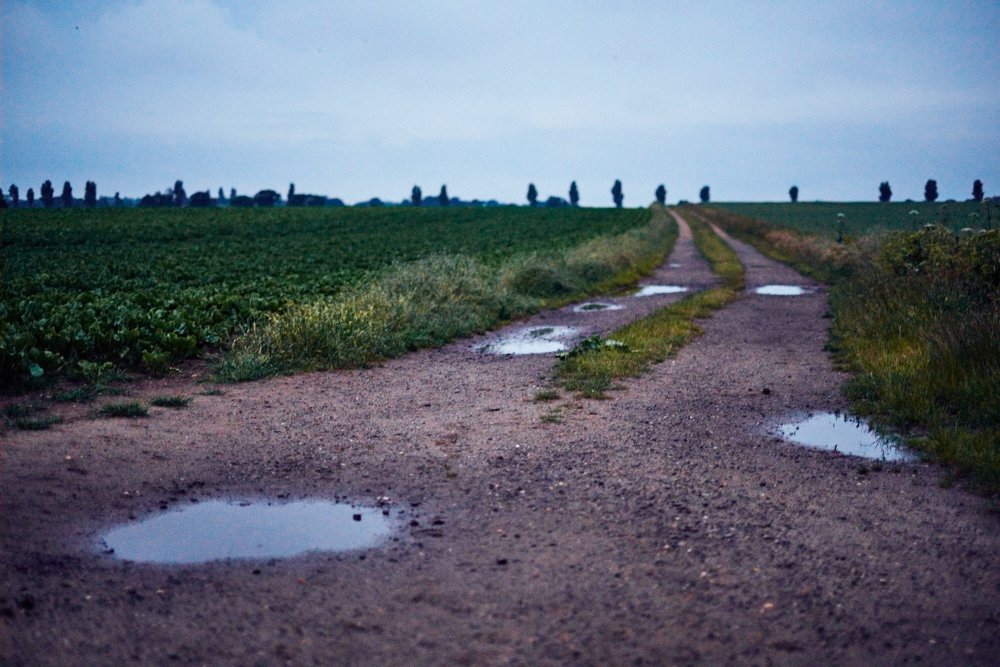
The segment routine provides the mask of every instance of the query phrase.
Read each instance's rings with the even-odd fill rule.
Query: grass
[[[701,332],[694,320],[710,316],[713,312],[738,298],[744,284],[744,269],[732,249],[715,234],[704,221],[689,213],[686,218],[692,230],[696,245],[723,281],[720,287],[696,293],[613,332],[605,341],[587,339],[559,360],[555,368],[555,375],[565,388],[588,398],[604,398],[617,379],[638,376],[652,365],[663,361]]]
[[[160,396],[152,398],[149,402],[151,406],[178,409],[186,407],[189,405],[192,399],[190,397],[174,396]]]
[[[148,408],[138,401],[119,401],[106,404],[97,411],[102,416],[106,417],[129,418],[140,418],[148,416]]]
[[[854,374],[844,388],[854,410],[879,425],[910,434],[906,444],[950,466],[989,493],[1000,493],[1000,345],[1000,230],[956,234],[939,224],[913,231],[883,232],[838,245],[830,240],[774,227],[764,222],[714,211],[714,215],[732,232],[748,237],[759,249],[775,258],[806,267],[831,282],[830,301],[833,323],[830,347],[840,365]],[[864,229],[883,229],[877,220]]]
[[[54,425],[62,422],[62,418],[54,415],[41,416],[37,413],[45,411],[45,405],[30,402],[28,403],[11,404],[3,407],[3,423],[5,428],[11,428],[21,430],[45,430]]]
[[[560,392],[556,390],[543,390],[536,393],[534,400],[536,402],[549,402],[557,400],[561,397]]]
[[[296,305],[247,331],[224,357],[216,373],[220,381],[245,381],[289,372],[361,367],[417,349],[440,346],[455,338],[483,331],[542,308],[561,305],[585,295],[634,283],[664,259],[676,240],[676,225],[660,211],[647,225],[615,236],[598,238],[565,250],[519,256],[494,268],[465,255],[440,255],[398,265],[367,285],[347,290],[336,296]]]

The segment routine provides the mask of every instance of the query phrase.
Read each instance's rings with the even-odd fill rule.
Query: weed
[[[152,406],[177,409],[185,407],[189,405],[192,399],[190,397],[174,396],[161,396],[152,398],[149,402]]]
[[[200,395],[207,396],[220,396],[225,395],[223,391],[219,389],[208,389],[201,392],[200,391]]]
[[[63,419],[58,415],[35,418],[19,418],[6,422],[13,428],[21,430],[37,431],[38,430],[45,430],[56,424],[62,423]]]
[[[558,400],[560,397],[560,393],[556,390],[543,390],[538,392],[537,392],[534,398],[534,402],[548,402]]]
[[[148,416],[148,410],[140,401],[119,401],[106,404],[99,409],[99,414],[106,417],[139,418]]]

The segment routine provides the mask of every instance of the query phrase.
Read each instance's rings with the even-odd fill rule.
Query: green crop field
[[[911,231],[928,223],[941,224],[954,231],[967,227],[987,227],[990,221],[992,228],[1000,227],[1000,210],[995,204],[988,212],[985,203],[967,202],[854,202],[846,203],[824,202],[775,203],[711,203],[712,207],[743,216],[760,219],[778,226],[791,228],[804,233],[836,238],[843,228],[844,235],[857,236],[886,231]]]
[[[486,266],[497,266],[512,257],[536,252],[549,253],[601,236],[618,234],[649,222],[649,212],[644,210],[505,208],[236,209],[192,210],[117,209],[65,211],[1,211],[3,297],[0,306],[0,388],[8,389],[55,376],[80,374],[95,365],[158,370],[205,347],[222,344],[244,328],[270,314],[371,281],[391,265],[438,255],[465,255]]]

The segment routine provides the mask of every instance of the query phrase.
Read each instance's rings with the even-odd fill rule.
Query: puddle
[[[901,448],[891,439],[880,435],[868,427],[864,420],[837,413],[820,413],[798,422],[783,424],[778,429],[779,434],[789,441],[809,447],[840,452],[844,454],[888,461],[897,461],[910,462],[918,460],[915,455]]]
[[[669,266],[671,268],[682,268],[683,265],[679,263],[670,263]]]
[[[672,285],[648,285],[643,287],[632,296],[637,297],[641,297],[657,295],[681,293],[688,291],[687,287]]]
[[[568,346],[561,340],[575,333],[575,329],[571,327],[557,326],[550,327],[535,327],[522,330],[480,347],[479,351],[500,355],[524,355],[553,353],[567,350]]]
[[[620,310],[625,307],[621,305],[601,302],[588,302],[573,307],[573,312],[586,312],[610,310]]]
[[[306,501],[276,504],[264,502],[244,503],[206,501],[165,512],[142,521],[123,525],[108,531],[102,538],[103,545],[118,559],[137,562],[165,564],[189,564],[228,559],[286,558],[312,551],[345,551],[370,548],[379,544],[392,531],[392,520],[380,509],[323,501]]]
[[[809,291],[801,286],[789,285],[765,285],[755,289],[754,292],[762,295],[785,296],[797,296],[805,294]]]

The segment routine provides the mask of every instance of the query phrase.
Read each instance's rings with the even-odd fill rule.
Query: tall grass
[[[660,212],[647,225],[615,236],[596,238],[572,248],[516,257],[495,268],[463,255],[443,255],[395,265],[370,284],[346,290],[337,296],[291,306],[239,336],[217,370],[222,381],[242,381],[294,371],[360,367],[416,349],[441,345],[457,337],[474,334],[536,310],[617,285],[634,283],[641,273],[663,261],[676,239],[676,226]]]
[[[744,269],[732,249],[713,233],[706,223],[689,214],[686,218],[691,228],[696,245],[722,280],[722,286],[694,294],[663,308],[612,333],[607,339],[620,344],[607,345],[593,339],[589,339],[561,358],[554,371],[555,377],[566,389],[591,398],[602,398],[618,379],[637,376],[645,372],[653,364],[661,362],[676,353],[678,349],[702,332],[694,320],[710,316],[712,312],[737,299],[744,283]]]
[[[844,388],[856,411],[872,418],[874,422],[909,434],[909,444],[973,477],[987,492],[1000,493],[1000,230],[980,230],[956,234],[939,224],[913,231],[868,236],[840,245],[827,238],[811,236],[716,210],[712,215],[730,232],[746,239],[767,254],[833,283],[829,301],[834,319],[830,346],[840,363],[854,375]]]

